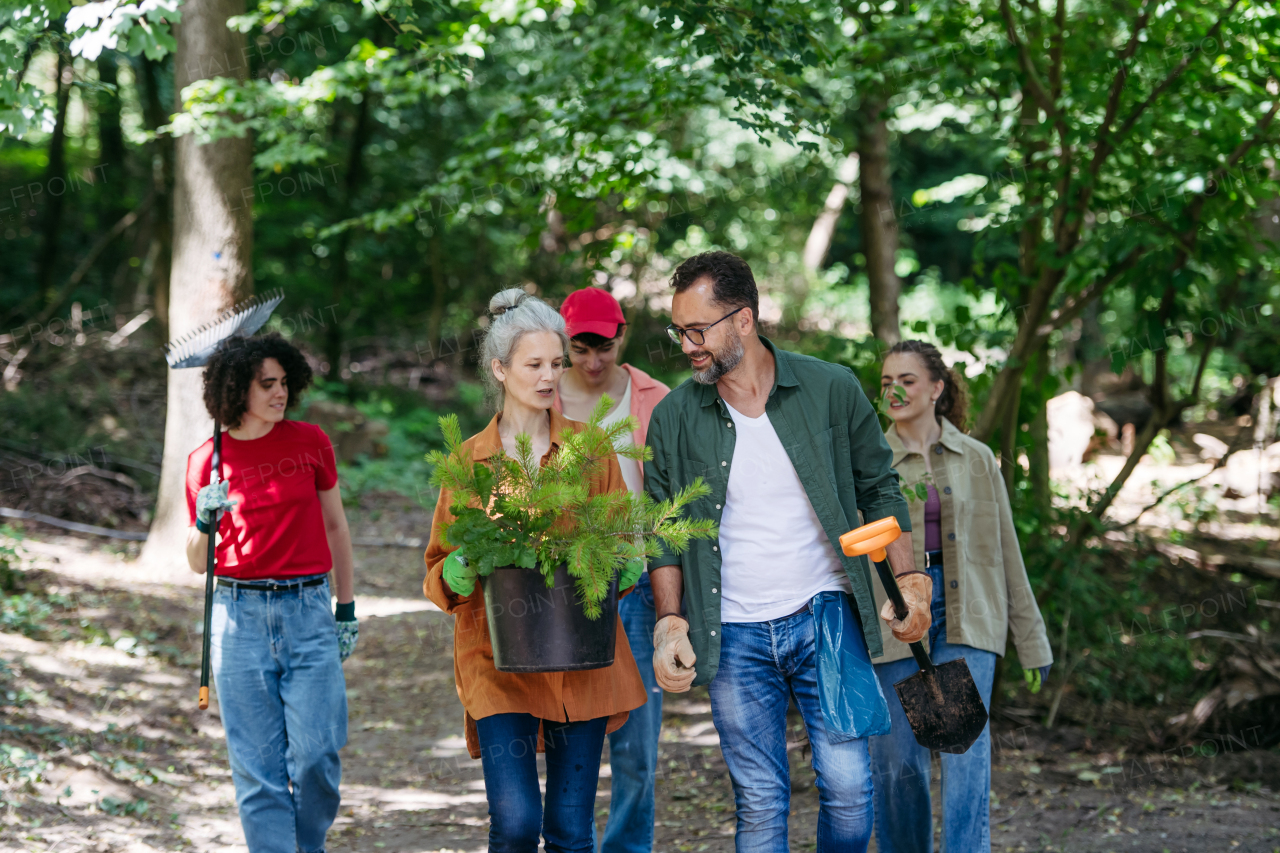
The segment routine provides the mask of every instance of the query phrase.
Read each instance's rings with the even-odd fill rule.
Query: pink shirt
[[[633,433],[633,442],[638,446],[646,445],[647,433],[652,413],[657,404],[669,393],[670,389],[663,383],[654,379],[641,370],[624,363],[622,367],[631,375],[631,400],[630,415],[638,419],[639,426]],[[563,406],[557,389],[555,400],[553,406],[559,412],[563,413]]]

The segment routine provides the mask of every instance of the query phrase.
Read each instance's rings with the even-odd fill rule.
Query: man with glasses
[[[893,515],[907,532],[910,520],[875,412],[851,370],[781,350],[758,333],[758,292],[749,265],[729,252],[708,252],[686,260],[674,273],[671,335],[690,359],[694,379],[671,392],[654,410],[648,435],[654,458],[645,465],[645,488],[662,501],[701,476],[712,492],[689,508],[691,516],[715,519],[721,528],[718,540],[696,542],[680,554],[663,551],[649,568],[656,609],[653,664],[658,684],[679,693],[696,684],[709,684],[713,718],[735,790],[738,853],[786,853],[790,787],[786,721],[789,697],[795,699],[808,733],[820,797],[817,850],[866,851],[872,829],[871,776],[866,737],[887,732],[890,716],[869,658],[883,654],[867,562],[841,554],[837,538],[862,523]],[[897,638],[913,643],[928,631],[932,580],[915,568],[909,531],[889,547],[889,559],[910,609],[905,621],[882,612]],[[689,619],[679,615],[683,594]]]

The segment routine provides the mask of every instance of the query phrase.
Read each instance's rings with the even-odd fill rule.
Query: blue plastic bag
[[[818,664],[820,702],[829,742],[837,743],[870,736],[886,734],[890,731],[889,710],[869,656],[860,623],[854,616],[846,594],[842,592],[828,591],[817,594],[813,601]]]

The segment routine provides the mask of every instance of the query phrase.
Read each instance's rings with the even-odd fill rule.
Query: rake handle
[[[206,572],[202,650],[201,675],[199,694],[199,709],[206,710],[209,705],[209,692],[211,645],[211,626],[216,564],[216,539],[222,511],[215,509],[211,521],[207,547]],[[220,424],[215,419],[210,481],[212,485],[220,480],[221,433]]]

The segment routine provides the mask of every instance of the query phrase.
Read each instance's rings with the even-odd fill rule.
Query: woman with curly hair
[[[1021,664],[1036,681],[1047,678],[1052,658],[1045,627],[1026,574],[1003,477],[991,449],[964,432],[968,403],[962,380],[932,344],[911,340],[893,345],[883,363],[881,380],[892,424],[885,433],[895,468],[907,488],[924,483],[928,499],[911,501],[910,512],[916,550],[916,561],[933,579],[932,622],[926,639],[932,661],[939,664],[963,657],[988,708],[997,664],[1011,635]],[[890,708],[891,732],[870,739],[877,845],[881,853],[927,853],[933,849],[930,795],[930,752],[916,742],[893,685],[919,671],[910,649],[882,626],[884,656],[876,660],[876,673]],[[990,850],[989,811],[991,748],[989,725],[965,754],[941,754],[942,827],[944,850],[976,853]],[[886,595],[873,577],[877,603],[883,607]]]
[[[212,438],[189,455],[186,484],[191,522],[186,549],[191,570],[204,575],[211,522],[219,510],[216,584],[211,627],[211,661],[243,830],[250,853],[310,853],[325,850],[325,834],[339,810],[340,750],[347,740],[347,706],[342,664],[354,649],[359,632],[354,614],[352,545],[337,483],[336,460],[330,440],[318,426],[284,419],[312,380],[311,370],[300,351],[276,333],[258,338],[229,338],[209,361],[204,374],[204,401],[209,414],[223,426],[219,480],[211,485]],[[332,613],[328,573],[333,571],[338,613]]]

